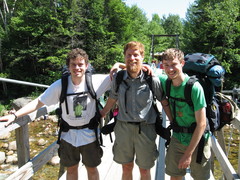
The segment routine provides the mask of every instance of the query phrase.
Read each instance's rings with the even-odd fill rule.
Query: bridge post
[[[19,168],[26,164],[30,159],[30,154],[29,139],[29,135],[28,124],[26,124],[20,127],[15,130],[16,136],[17,150],[18,162],[18,166]],[[21,118],[30,118],[27,116],[25,116]]]

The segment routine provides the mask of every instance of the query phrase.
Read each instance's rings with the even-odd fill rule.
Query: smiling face
[[[163,60],[163,67],[168,77],[169,78],[173,80],[178,78],[179,77],[180,77],[183,72],[182,71],[182,67],[184,66],[184,62],[186,61],[181,61],[181,62],[177,59],[179,58],[176,58],[172,60]]]
[[[82,49],[78,48],[74,48],[76,49],[73,49],[67,54],[66,63],[71,74],[72,82],[76,85],[77,85],[85,78],[83,78],[85,74],[86,70],[88,66],[88,56],[86,52]]]
[[[78,56],[74,59],[70,59],[69,64],[69,71],[70,71],[73,82],[75,81],[73,80],[81,80],[85,74],[87,67],[87,65],[83,57],[82,56]]]
[[[142,67],[143,58],[138,49],[132,49],[130,48],[126,51],[125,56],[125,62],[127,70],[129,74],[129,75],[134,77],[135,73],[137,75],[139,74]]]
[[[127,43],[124,48],[124,54],[125,62],[128,73],[130,77],[135,78],[138,76],[141,70],[143,61],[144,59],[144,46],[142,43],[134,41],[130,41],[132,42]]]
[[[184,59],[184,55],[182,51],[178,49],[174,48],[169,48],[171,49],[168,49],[163,53],[162,60],[164,70],[168,77],[169,78],[173,80],[177,79],[181,79],[183,77],[183,73],[182,69],[185,63]]]

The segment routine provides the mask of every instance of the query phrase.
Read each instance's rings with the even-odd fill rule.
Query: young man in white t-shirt
[[[88,67],[88,55],[84,50],[77,48],[69,51],[66,62],[71,75],[68,78],[68,83],[67,94],[74,94],[67,97],[68,110],[67,114],[66,109],[65,102],[61,104],[62,108],[62,119],[70,126],[75,127],[73,126],[84,127],[77,129],[70,129],[66,132],[61,133],[59,152],[61,164],[67,167],[67,179],[78,179],[78,165],[80,160],[80,153],[81,155],[83,164],[85,165],[89,179],[99,180],[99,176],[97,167],[101,162],[102,150],[96,138],[94,130],[87,128],[89,127],[84,128],[94,116],[96,111],[96,106],[95,101],[88,92],[85,79],[85,73]],[[8,121],[8,124],[20,117],[28,114],[40,108],[44,105],[53,105],[59,103],[62,86],[61,85],[61,78],[52,84],[44,93],[34,100],[13,114],[8,115],[0,118],[0,121]],[[109,89],[111,80],[109,75],[102,75],[93,75],[92,82],[94,89],[98,98]],[[86,93],[79,93],[84,92]]]

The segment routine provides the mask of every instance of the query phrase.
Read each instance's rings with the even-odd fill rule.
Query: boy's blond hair
[[[128,43],[124,46],[124,56],[126,52],[128,49],[138,49],[140,52],[141,56],[145,57],[144,56],[144,50],[145,52],[144,47],[144,45],[140,42],[134,41],[132,41]]]

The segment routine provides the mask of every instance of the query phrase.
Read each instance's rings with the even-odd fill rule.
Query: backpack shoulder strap
[[[193,102],[191,96],[192,92],[192,88],[194,84],[197,80],[198,79],[194,76],[191,76],[189,80],[187,81],[184,91],[184,96],[186,100],[186,104],[187,102],[189,106],[193,107]]]
[[[193,106],[193,103],[191,98],[191,94],[193,85],[197,80],[198,79],[194,76],[191,76],[189,80],[187,81],[184,91],[184,99],[171,97],[170,94],[171,87],[172,81],[171,79],[167,79],[166,82],[166,96],[169,98],[176,99],[174,100],[185,102],[190,106]]]
[[[167,79],[166,82],[166,95],[169,99],[170,96],[170,92],[172,80],[171,79]]]
[[[66,97],[68,84],[68,80],[69,74],[63,74],[61,78],[61,90],[60,99],[60,103],[63,103]]]
[[[85,75],[85,79],[88,91],[91,96],[96,102],[96,109],[99,113],[99,110],[100,112],[99,107],[103,108],[99,100],[98,98],[97,100],[97,95],[93,87],[92,80],[92,73],[88,70],[86,70]]]
[[[122,70],[118,72],[116,76],[116,92],[118,92],[120,84],[121,84],[123,80],[124,72],[126,70]]]
[[[92,73],[90,71],[86,70],[85,75],[85,77],[87,88],[90,94],[93,99],[97,100],[97,96],[95,91],[93,87],[92,80]]]
[[[154,108],[157,113],[160,113],[159,108],[158,110],[156,99],[155,92],[154,92],[152,84],[153,80],[152,76],[147,74],[147,72],[144,72],[144,78],[146,81],[149,87],[149,88],[153,95],[153,102],[152,103]]]
[[[146,81],[149,87],[149,88],[152,92],[154,97],[155,97],[155,93],[152,86],[152,80],[153,82],[152,77],[152,76],[147,74],[147,72],[143,72],[144,74],[144,78]],[[155,99],[154,98],[154,100],[155,100]]]

